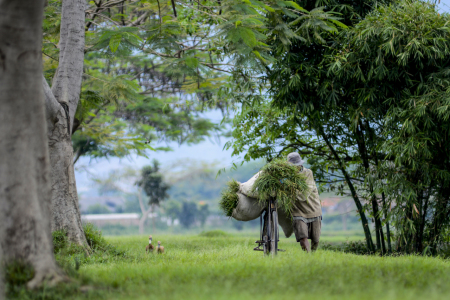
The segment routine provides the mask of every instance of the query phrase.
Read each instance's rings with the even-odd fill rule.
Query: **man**
[[[319,242],[321,231],[322,210],[317,187],[314,180],[312,171],[303,166],[304,162],[298,153],[292,152],[287,157],[287,161],[291,164],[297,166],[302,174],[305,175],[309,189],[306,195],[299,195],[295,202],[292,210],[294,231],[297,242],[300,242],[302,249],[308,252],[317,250]],[[312,246],[311,248],[308,239],[311,239]]]

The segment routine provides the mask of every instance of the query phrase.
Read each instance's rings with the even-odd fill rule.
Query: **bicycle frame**
[[[278,230],[278,218],[276,204],[276,199],[270,198],[264,211],[264,218],[261,213],[260,220],[260,239],[254,243],[259,245],[253,249],[256,251],[262,251],[266,254],[272,253],[273,256],[276,255],[278,251],[284,251],[278,248],[279,237]],[[263,223],[263,217],[264,219],[264,226]]]

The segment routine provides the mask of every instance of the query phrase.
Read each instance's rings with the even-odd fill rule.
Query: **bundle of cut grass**
[[[288,163],[286,160],[276,159],[264,166],[261,170],[260,176],[256,180],[251,191],[258,194],[259,202],[266,203],[270,196],[276,198],[278,207],[282,208],[291,216],[293,205],[297,198],[298,193],[303,194],[308,192],[308,186],[306,182],[306,177],[300,173],[298,167]]]
[[[227,183],[227,188],[224,189],[221,194],[221,199],[219,203],[219,206],[221,210],[226,214],[224,215],[231,217],[232,213],[233,213],[233,209],[237,207],[239,199],[237,193],[239,190],[239,184],[240,183],[233,179]]]

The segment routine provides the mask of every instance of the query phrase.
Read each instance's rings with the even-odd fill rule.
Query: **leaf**
[[[186,65],[189,67],[194,68],[198,67],[199,63],[198,59],[194,57],[187,57],[185,60]]]
[[[294,8],[300,11],[308,13],[308,11],[303,8],[296,3],[292,1],[283,1],[281,2],[287,6],[293,7]]]
[[[328,21],[332,22],[340,27],[344,29],[346,29],[349,27],[347,26],[341,22],[338,21],[332,18],[331,18],[326,21]]]
[[[110,48],[113,53],[116,52],[120,44],[122,37],[120,34],[115,34],[117,35],[113,35],[110,40],[109,45]]]
[[[415,204],[413,204],[413,207],[417,214],[419,215],[419,212]]]

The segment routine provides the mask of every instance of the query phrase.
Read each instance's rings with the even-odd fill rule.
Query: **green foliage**
[[[5,276],[7,286],[11,287],[16,286],[23,286],[34,277],[34,271],[32,267],[27,264],[20,261],[14,261],[6,264],[5,272],[4,276]]]
[[[360,116],[373,122],[372,128],[377,127],[376,135],[379,140],[373,147],[385,161],[373,162],[374,172],[366,177],[366,182],[374,187],[375,192],[385,195],[389,205],[395,203],[395,207],[392,211],[392,217],[397,233],[397,244],[398,250],[411,253],[437,253],[439,241],[443,236],[443,230],[449,226],[448,217],[450,213],[449,190],[450,176],[449,168],[448,117],[447,108],[449,104],[448,99],[449,37],[450,31],[447,26],[450,19],[448,13],[440,14],[434,5],[420,1],[403,1],[392,5],[379,6],[362,21],[341,37],[342,48],[336,51],[329,62],[329,74],[337,79],[333,85],[345,93],[341,96],[355,99]]]
[[[136,184],[141,187],[149,198],[149,205],[155,205],[159,206],[161,202],[168,198],[169,196],[167,192],[170,187],[163,179],[163,175],[159,171],[159,162],[155,159],[152,166],[146,166],[142,168],[140,180]]]
[[[95,205],[91,205],[83,212],[86,214],[105,214],[112,213],[110,209],[105,205],[101,204],[93,204]]]
[[[209,207],[205,202],[200,202],[199,205],[198,213],[198,217],[201,227],[203,228],[207,219],[210,214]]]
[[[53,231],[52,234],[53,245],[54,253],[58,253],[59,252],[63,249],[68,246],[69,243],[68,240],[66,232],[62,230],[57,230],[59,231]]]
[[[197,5],[184,0],[180,2],[139,0],[124,4],[112,4],[105,1],[88,1],[86,9],[86,26],[85,65],[81,99],[74,123],[74,150],[77,159],[85,154],[92,157],[115,156],[123,157],[133,153],[145,156],[147,151],[152,149],[149,143],[160,140],[195,143],[212,134],[220,134],[221,127],[199,116],[198,112],[211,108],[219,108],[225,115],[231,99],[230,92],[234,90],[231,78],[246,81],[265,72],[268,64],[273,61],[272,50],[267,41],[273,40],[281,51],[287,49],[292,40],[312,41],[321,39],[322,32],[336,31],[336,26],[343,26],[334,11],[325,12],[321,7],[308,11],[294,1],[253,0],[249,1],[231,0],[219,1],[203,1]],[[43,52],[46,56],[44,72],[49,83],[57,67],[61,2],[54,0],[48,3],[45,10]],[[134,104],[145,104],[146,110],[140,112]],[[160,110],[161,101],[165,109]]]
[[[374,254],[367,247],[366,243],[362,241],[347,241],[347,242],[340,244],[335,245],[331,244],[325,244],[321,246],[321,249],[347,253],[355,254],[360,255],[367,255]]]
[[[221,194],[221,198],[219,202],[219,207],[226,216],[231,217],[233,210],[237,207],[239,199],[237,193],[239,190],[239,182],[233,179],[232,179],[228,182],[227,183],[227,187],[222,190]]]
[[[181,225],[186,228],[188,228],[193,225],[196,219],[198,212],[197,204],[193,202],[191,202],[183,201],[181,211],[178,217]]]
[[[52,300],[63,300],[76,295],[81,295],[80,287],[81,282],[74,276],[72,281],[67,283],[57,285],[56,287],[50,287],[46,285],[42,287],[32,290],[28,289],[26,285],[34,276],[33,268],[29,265],[19,261],[13,261],[7,263],[4,269],[4,273],[6,292],[6,299],[35,300],[45,299]]]
[[[356,205],[366,235],[367,247],[375,251],[368,226],[367,215],[375,222],[376,249],[390,251],[393,234],[384,242],[389,229],[404,231],[408,228],[408,237],[402,238],[410,249],[416,247],[424,252],[426,245],[417,241],[422,240],[421,225],[432,211],[449,211],[443,200],[439,209],[425,198],[441,189],[440,194],[449,194],[444,188],[447,167],[433,168],[432,159],[445,157],[449,151],[443,143],[447,130],[444,117],[437,114],[438,107],[443,104],[442,111],[446,110],[446,76],[448,44],[447,14],[439,14],[434,6],[420,1],[409,2],[375,1],[344,1],[300,2],[300,5],[311,12],[315,6],[325,5],[326,9],[341,13],[341,21],[348,27],[340,26],[338,33],[329,31],[320,36],[325,40],[307,43],[293,40],[289,50],[276,52],[274,61],[267,73],[254,82],[254,86],[269,84],[268,93],[263,96],[243,82],[238,82],[246,96],[237,98],[242,104],[234,122],[233,142],[226,146],[234,148],[234,154],[245,153],[244,160],[266,157],[271,159],[295,150],[305,156],[317,181],[322,183],[322,189],[328,189],[340,195],[351,195]],[[280,44],[269,43],[275,50]],[[395,202],[395,209],[389,209]]]
[[[171,218],[172,220],[177,219],[181,212],[181,203],[177,201],[173,200],[168,200],[170,201],[165,202],[163,207],[165,214]]]
[[[199,235],[199,236],[204,237],[210,238],[227,237],[230,235],[221,230],[212,230],[210,231],[202,231]]]
[[[87,242],[90,248],[95,251],[106,251],[109,246],[105,239],[103,237],[101,231],[96,228],[93,224],[89,223],[88,223],[83,226],[83,227]]]
[[[261,203],[265,203],[272,197],[277,200],[277,206],[281,208],[289,214],[291,213],[295,201],[297,201],[297,196],[300,194],[306,194],[309,190],[305,176],[300,173],[299,167],[293,165],[289,163],[284,159],[275,159],[270,162],[261,168],[261,172],[254,184],[251,192],[258,195],[258,199]]]
[[[53,243],[54,247],[54,252],[58,262],[61,265],[66,269],[71,272],[73,268],[77,269],[83,264],[92,261],[103,262],[120,257],[126,257],[126,253],[124,251],[120,251],[105,240],[101,231],[97,229],[92,223],[85,223],[83,228],[88,245],[91,249],[89,251],[83,247],[69,242],[66,234],[63,230],[52,232]]]

